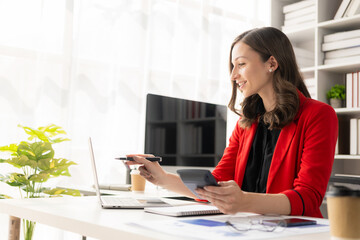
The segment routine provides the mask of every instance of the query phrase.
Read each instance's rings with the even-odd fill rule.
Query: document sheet
[[[213,239],[239,239],[240,236],[242,240],[251,239],[263,239],[284,238],[290,236],[314,233],[325,232],[329,232],[329,223],[327,219],[316,219],[317,223],[316,225],[303,226],[297,227],[277,227],[274,231],[270,232],[258,230],[257,226],[244,231],[237,231],[227,224],[226,221],[233,222],[255,216],[252,214],[247,214],[241,213],[233,216],[225,215],[221,215],[208,217],[184,218],[174,218],[172,217],[166,220],[152,221],[144,221],[140,223],[131,223],[131,225],[136,225],[142,228],[145,228],[179,237],[183,237],[187,239],[202,239],[206,240]],[[315,218],[306,218],[310,220]],[[283,217],[288,218],[289,216]]]

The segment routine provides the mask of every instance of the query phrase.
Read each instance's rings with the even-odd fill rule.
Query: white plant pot
[[[340,99],[330,99],[330,105],[334,108],[341,108],[342,106],[342,102],[344,102]]]

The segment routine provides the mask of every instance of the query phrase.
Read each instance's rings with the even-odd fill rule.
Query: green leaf
[[[71,189],[54,188],[53,189],[45,190],[44,193],[51,195],[64,195],[77,196],[81,196],[80,192],[79,190]]]
[[[29,181],[24,174],[16,173],[10,173],[10,174],[0,179],[4,182],[11,186],[17,186],[15,187],[25,186],[29,184]]]
[[[7,163],[19,168],[23,168],[24,174],[12,173],[5,176],[0,175],[0,181],[4,182],[11,186],[18,187],[29,194],[25,196],[29,198],[41,197],[40,193],[51,191],[50,194],[56,195],[63,194],[75,196],[80,196],[79,190],[65,189],[57,189],[51,190],[40,186],[50,178],[60,176],[70,176],[68,167],[77,163],[61,158],[55,160],[52,144],[71,140],[65,137],[57,136],[66,133],[62,128],[54,124],[47,125],[49,126],[40,127],[36,129],[20,125],[17,126],[21,127],[28,136],[29,141],[23,141],[18,144],[11,144],[7,146],[0,147],[0,151],[6,151],[11,152],[11,158],[7,159],[0,159],[0,163]],[[35,143],[31,141],[35,139]]]
[[[31,136],[27,139],[30,141],[36,138],[40,140],[45,142],[49,142],[49,139],[42,131],[30,128],[30,127],[23,126],[19,124],[18,127],[19,127],[23,128],[26,134],[30,135]]]
[[[10,199],[13,198],[7,195],[1,194],[0,194],[0,199]]]
[[[46,133],[51,137],[61,134],[66,134],[66,132],[60,127],[54,124],[49,125],[44,127],[39,127],[38,129],[43,132]]]
[[[327,93],[327,98],[330,99],[332,98],[344,100],[345,98],[345,86],[343,85],[335,84]]]
[[[0,147],[0,151],[9,152],[13,152],[11,153],[17,152],[18,145],[16,144],[11,144],[7,146],[4,146]]]
[[[51,158],[55,157],[54,156],[54,151],[50,142],[36,142],[32,143],[24,142],[24,141],[20,143],[18,147],[18,151],[17,151],[19,155],[24,155],[28,157],[28,158],[37,162],[42,159]]]
[[[66,141],[70,141],[70,139],[66,138],[58,137],[60,138],[53,139],[52,138],[51,143],[58,143]]]
[[[50,178],[50,174],[42,172],[38,174],[34,174],[30,176],[28,180],[34,182],[38,182],[40,183],[45,182]]]
[[[15,157],[10,159],[0,159],[0,163],[7,163],[13,165],[15,167],[20,168],[26,166],[30,166],[32,168],[36,168],[37,166],[37,162],[33,160],[31,160],[26,156],[23,155],[19,157]]]
[[[23,128],[26,133],[31,136],[27,139],[31,141],[36,138],[42,141],[46,142],[57,143],[65,141],[69,141],[71,139],[65,138],[50,139],[53,137],[62,134],[66,134],[66,132],[60,127],[54,124],[52,124],[44,127],[39,127],[38,129],[34,129],[26,126],[18,125],[19,127]]]
[[[59,175],[66,176],[71,176],[68,170],[68,167],[72,165],[76,165],[76,163],[63,158],[57,159],[53,158],[55,159],[43,159],[39,160],[38,164],[38,168],[42,170],[41,173],[47,173],[53,176],[61,176]]]

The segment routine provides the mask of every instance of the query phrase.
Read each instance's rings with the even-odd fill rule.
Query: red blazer
[[[300,102],[299,110],[293,121],[282,129],[275,148],[269,172],[266,191],[268,193],[284,193],[288,198],[291,205],[291,215],[302,215],[316,217],[323,217],[319,208],[323,199],[331,173],[333,163],[338,132],[338,122],[336,113],[332,107],[324,103],[308,98],[298,91]],[[222,181],[235,180],[241,188],[250,149],[256,132],[258,123],[253,123],[251,127],[244,129],[240,127],[238,122],[229,141],[229,146],[225,149],[223,157],[212,173],[218,181]]]

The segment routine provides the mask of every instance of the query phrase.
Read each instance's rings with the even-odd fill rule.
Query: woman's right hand
[[[126,163],[129,165],[141,164],[143,165],[139,167],[140,175],[150,182],[156,185],[163,186],[166,181],[165,179],[166,179],[167,174],[163,169],[158,162],[152,162],[144,158],[149,157],[154,157],[153,155],[147,154],[129,154],[131,155],[127,155],[127,157],[132,157],[136,161],[128,162]]]

